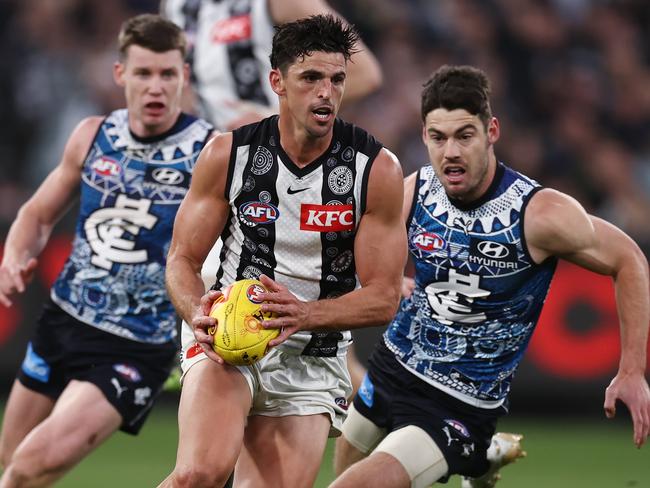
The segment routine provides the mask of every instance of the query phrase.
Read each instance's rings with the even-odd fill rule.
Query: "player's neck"
[[[303,129],[294,126],[290,124],[283,124],[281,116],[278,124],[278,128],[280,136],[280,143],[284,151],[291,159],[294,164],[301,168],[306,166],[321,156],[329,147],[331,143],[333,135],[333,130],[330,130],[326,135],[321,137],[313,136]]]

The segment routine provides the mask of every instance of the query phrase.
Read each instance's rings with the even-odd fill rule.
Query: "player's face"
[[[437,175],[449,196],[464,202],[471,202],[481,197],[489,187],[496,169],[496,161],[492,147],[499,137],[499,125],[497,119],[493,118],[489,121],[487,130],[478,116],[473,115],[462,109],[449,110],[438,108],[427,114],[423,130],[423,140],[427,148],[431,163]]]
[[[344,92],[346,73],[346,62],[342,53],[328,53],[317,51],[303,59],[299,58],[287,68],[285,75],[278,70],[273,70],[271,74],[271,85],[281,98],[281,103],[285,103],[294,124],[304,130],[309,136],[317,138],[327,136],[332,129]]]
[[[128,47],[126,59],[121,63],[116,63],[114,70],[116,82],[124,88],[131,130],[141,136],[150,136],[162,134],[173,126],[181,110],[180,106],[183,88],[187,79],[188,69],[184,62],[180,50],[174,50],[158,53],[136,45],[132,45]]]

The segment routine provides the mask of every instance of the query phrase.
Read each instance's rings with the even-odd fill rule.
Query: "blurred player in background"
[[[118,429],[134,435],[140,430],[168,374],[176,352],[176,315],[164,287],[164,270],[175,214],[187,190],[197,156],[211,134],[211,124],[181,112],[180,104],[183,88],[187,81],[190,68],[184,63],[185,36],[176,25],[158,16],[146,14],[125,21],[119,35],[119,61],[115,63],[114,74],[117,84],[123,87],[128,108],[84,119],[70,136],[60,162],[29,201],[20,210],[8,236],[0,272],[0,302],[10,307],[12,296],[25,290],[54,225],[79,198],[80,210],[72,252],[51,291],[51,300],[46,304],[14,384],[5,410],[0,447],[0,458],[5,469],[0,487],[49,486]]]
[[[617,399],[626,404],[633,419],[635,444],[639,447],[646,441],[650,427],[650,391],[644,375],[650,310],[648,264],[640,248],[618,228],[587,213],[577,201],[563,193],[540,187],[537,183],[497,161],[493,147],[501,135],[498,121],[491,113],[487,75],[472,67],[441,67],[426,84],[422,96],[423,139],[432,162],[405,180],[404,220],[407,224],[410,255],[415,264],[415,287],[371,356],[369,371],[352,405],[337,447],[336,460],[337,479],[331,487],[426,487],[453,474],[464,474],[463,488],[493,487],[500,467],[520,455],[519,436],[494,433],[497,420],[506,413],[511,380],[540,316],[558,257],[614,279],[621,330],[621,358],[618,372],[606,391],[604,407],[608,417],[614,417]]]
[[[222,130],[233,130],[245,124],[256,122],[278,112],[278,99],[268,82],[268,74],[271,69],[269,57],[271,48],[274,26],[317,14],[337,14],[324,0],[162,0],[161,13],[184,29],[189,41],[188,61],[192,70],[192,81],[201,114]],[[345,102],[352,102],[369,94],[380,86],[382,79],[381,68],[371,51],[359,40],[347,69]],[[220,245],[219,241],[209,254],[202,270],[202,276],[207,290],[215,283]],[[357,358],[351,345],[348,355],[348,367],[352,377],[354,389],[358,388],[365,370]],[[168,388],[179,388],[181,384],[177,381],[168,383]]]
[[[222,486],[235,466],[234,485],[313,487],[329,432],[339,433],[351,387],[344,356],[350,340],[349,328],[386,324],[397,309],[400,279],[406,256],[406,237],[401,218],[403,191],[400,163],[368,133],[336,117],[346,84],[346,65],[358,41],[356,32],[334,17],[320,15],[279,26],[272,43],[270,84],[280,100],[280,114],[217,136],[201,154],[190,190],[177,217],[167,268],[168,289],[180,315],[194,327],[194,339],[183,343],[182,363],[184,376],[179,415],[179,444],[175,469],[161,486]],[[211,348],[213,338],[205,332],[216,322],[206,315],[218,292],[205,294],[199,274],[203,261],[217,238],[224,242],[216,287],[222,287],[240,278],[260,278],[270,292],[261,295],[263,309],[280,314],[265,325],[282,330],[269,353],[252,367],[226,366]]]

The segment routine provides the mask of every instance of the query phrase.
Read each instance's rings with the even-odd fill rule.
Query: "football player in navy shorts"
[[[0,445],[0,459],[4,467],[0,487],[50,486],[118,429],[134,435],[140,430],[167,376],[177,351],[176,334],[176,315],[165,288],[164,271],[175,215],[188,188],[194,164],[213,130],[209,123],[180,111],[181,95],[190,71],[184,60],[185,34],[173,23],[155,15],[145,14],[125,21],[119,35],[119,60],[115,63],[114,78],[124,90],[127,108],[82,120],[70,136],[60,162],[20,211],[8,234],[0,274],[0,302],[9,307],[15,295],[25,290],[55,224],[76,201],[81,204],[71,253],[52,288],[11,391],[4,415]]]
[[[615,226],[589,214],[572,197],[541,185],[496,159],[494,148],[500,134],[499,120],[491,114],[488,77],[480,70],[466,66],[443,66],[426,82],[422,95],[423,140],[431,162],[406,178],[403,217],[407,227],[409,252],[415,266],[415,286],[371,355],[368,373],[350,409],[335,457],[338,477],[331,487],[427,487],[454,474],[463,475],[463,488],[492,488],[498,478],[498,469],[522,454],[519,435],[494,433],[498,419],[506,413],[511,381],[539,318],[558,259],[563,259],[614,279],[621,330],[621,357],[617,374],[606,390],[604,408],[608,417],[615,415],[615,402],[621,400],[630,410],[634,428],[634,443],[640,448],[650,431],[650,391],[644,375],[650,311],[648,265],[645,256],[633,240]]]

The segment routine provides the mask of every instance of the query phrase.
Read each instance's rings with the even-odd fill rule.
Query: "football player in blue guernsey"
[[[218,136],[201,153],[189,192],[176,219],[166,274],[168,289],[179,314],[195,329],[183,338],[183,383],[179,411],[179,443],[175,468],[161,486],[223,486],[234,467],[234,486],[312,488],[318,472],[328,436],[339,434],[351,389],[345,356],[352,328],[386,325],[397,310],[403,266],[406,260],[406,233],[400,217],[403,198],[402,170],[397,159],[364,130],[337,118],[346,80],[346,65],[358,38],[356,32],[331,15],[318,15],[279,26],[272,43],[270,85],[279,99],[279,114]],[[263,311],[275,311],[280,317],[265,322],[265,327],[282,328],[269,353],[251,367],[236,367],[224,364],[211,348],[213,338],[205,331],[216,322],[206,314],[219,291],[205,293],[199,271],[217,237],[223,241],[215,289],[220,289],[240,278],[260,278],[270,292],[261,295]]]
[[[176,315],[165,289],[164,270],[176,212],[189,187],[189,181],[199,153],[212,133],[209,123],[180,112],[181,95],[189,70],[184,61],[185,37],[176,25],[155,15],[141,15],[124,22],[119,37],[120,57],[114,68],[115,82],[124,88],[127,108],[83,120],[71,134],[60,162],[29,201],[23,205],[8,234],[0,275],[0,302],[9,307],[15,293],[23,292],[37,265],[37,260],[55,224],[77,199],[81,201],[72,251],[52,289],[50,301],[46,304],[9,397],[4,416],[0,446],[0,458],[5,469],[0,482],[0,487],[49,486],[117,430],[136,435],[139,431],[168,374],[176,352]]]
[[[624,402],[630,411],[634,427],[634,442],[639,448],[647,438],[650,427],[650,391],[644,375],[650,311],[648,265],[639,247],[617,227],[587,213],[577,201],[562,193],[544,187],[496,160],[494,148],[500,133],[499,121],[491,114],[488,79],[482,71],[468,66],[439,68],[425,85],[422,95],[423,138],[431,163],[406,179],[403,217],[407,227],[409,251],[415,265],[415,286],[371,355],[368,373],[352,405],[334,456],[338,477],[331,487],[427,487],[454,474],[464,475],[463,488],[494,487],[499,468],[522,454],[517,434],[494,434],[497,421],[504,413],[511,380],[530,339],[543,306],[558,258],[614,278],[621,329],[621,354],[619,370],[606,391],[604,407],[608,417],[614,416],[616,400]]]

